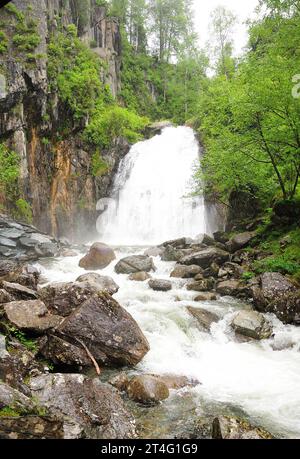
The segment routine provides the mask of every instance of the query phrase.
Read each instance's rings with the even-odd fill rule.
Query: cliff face
[[[75,0],[14,0],[11,4],[15,5],[20,12],[24,12],[36,21],[40,41],[34,52],[34,64],[21,59],[11,40],[6,53],[0,56],[0,140],[19,155],[21,171],[20,186],[33,211],[33,221],[41,230],[60,236],[64,235],[72,239],[82,239],[83,234],[88,238],[95,227],[97,200],[107,194],[120,159],[128,152],[128,145],[120,139],[110,151],[102,152],[103,157],[110,167],[108,173],[101,177],[94,177],[91,172],[91,159],[93,152],[84,147],[78,126],[71,122],[71,134],[61,139],[57,134],[59,128],[67,122],[70,124],[70,115],[56,93],[51,92],[47,75],[47,45],[49,38],[58,28],[58,19],[64,25],[75,24],[78,28],[80,38],[94,50],[106,62],[105,69],[100,76],[104,83],[109,84],[112,94],[116,96],[120,88],[121,44],[119,26],[117,20],[105,16],[105,8],[96,6],[95,0],[86,0],[79,2]],[[12,13],[1,8],[1,22],[9,24]],[[79,6],[84,7],[83,13],[78,11]],[[6,35],[11,32],[6,26]]]

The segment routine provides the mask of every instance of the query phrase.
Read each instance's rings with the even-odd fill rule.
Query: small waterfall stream
[[[274,327],[274,337],[260,342],[241,343],[235,339],[230,323],[236,311],[250,306],[231,298],[223,298],[217,301],[194,303],[195,293],[187,290],[185,280],[172,278],[173,289],[166,293],[152,291],[146,282],[130,282],[127,275],[116,275],[114,268],[119,259],[128,255],[144,253],[141,245],[150,246],[176,237],[187,236],[192,237],[208,229],[203,199],[183,198],[187,193],[193,165],[199,153],[197,144],[192,130],[188,128],[168,128],[159,136],[134,146],[121,165],[114,186],[114,200],[109,201],[107,210],[103,213],[98,226],[101,241],[115,245],[117,260],[99,273],[113,277],[121,288],[114,297],[136,319],[149,341],[151,350],[133,372],[184,375],[202,382],[196,387],[172,392],[171,397],[159,406],[145,409],[136,405],[132,406],[147,438],[171,438],[182,433],[196,417],[203,414],[229,412],[248,417],[251,422],[262,426],[282,438],[300,438],[300,327],[286,326],[273,316],[269,315]],[[41,266],[42,274],[51,282],[72,281],[85,272],[77,266],[81,255],[73,258],[62,258]],[[221,320],[212,326],[210,334],[198,329],[196,321],[187,313],[187,306],[201,307],[219,315]],[[154,277],[168,280],[175,263],[163,262],[158,256],[153,260],[157,270]]]

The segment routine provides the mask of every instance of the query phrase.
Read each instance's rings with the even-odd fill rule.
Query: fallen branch
[[[83,347],[86,352],[88,356],[91,360],[96,370],[98,377],[101,373],[101,372],[100,368],[95,359],[87,347],[81,340],[76,337],[75,336],[75,340]]]

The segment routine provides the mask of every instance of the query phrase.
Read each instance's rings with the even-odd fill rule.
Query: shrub
[[[102,157],[100,152],[98,151],[96,151],[92,157],[92,163],[91,161],[92,167],[92,175],[95,177],[99,177],[107,173],[109,169],[109,165],[107,163]]]
[[[0,191],[5,192],[6,186],[16,181],[19,176],[19,159],[18,155],[14,152],[9,150],[5,145],[0,143]]]
[[[7,50],[8,46],[8,40],[6,34],[2,31],[0,31],[0,54],[4,54]]]
[[[124,137],[131,143],[135,143],[142,138],[141,133],[142,131],[148,123],[148,119],[140,116],[124,108],[114,105],[103,111],[99,111],[95,113],[85,131],[85,137],[88,142],[94,145],[104,148],[109,148],[117,137]]]
[[[15,204],[16,208],[16,217],[26,221],[28,223],[32,223],[33,218],[31,205],[25,200],[22,198],[21,198],[17,200]]]

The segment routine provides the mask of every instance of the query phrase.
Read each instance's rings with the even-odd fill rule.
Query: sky
[[[209,32],[210,14],[217,6],[221,5],[233,11],[238,18],[239,23],[235,29],[235,48],[236,54],[240,54],[247,43],[247,29],[245,24],[243,24],[248,18],[255,17],[254,11],[260,0],[194,0],[194,5],[195,17],[194,19],[196,31],[199,36],[201,46],[205,46],[205,45],[209,38]]]

